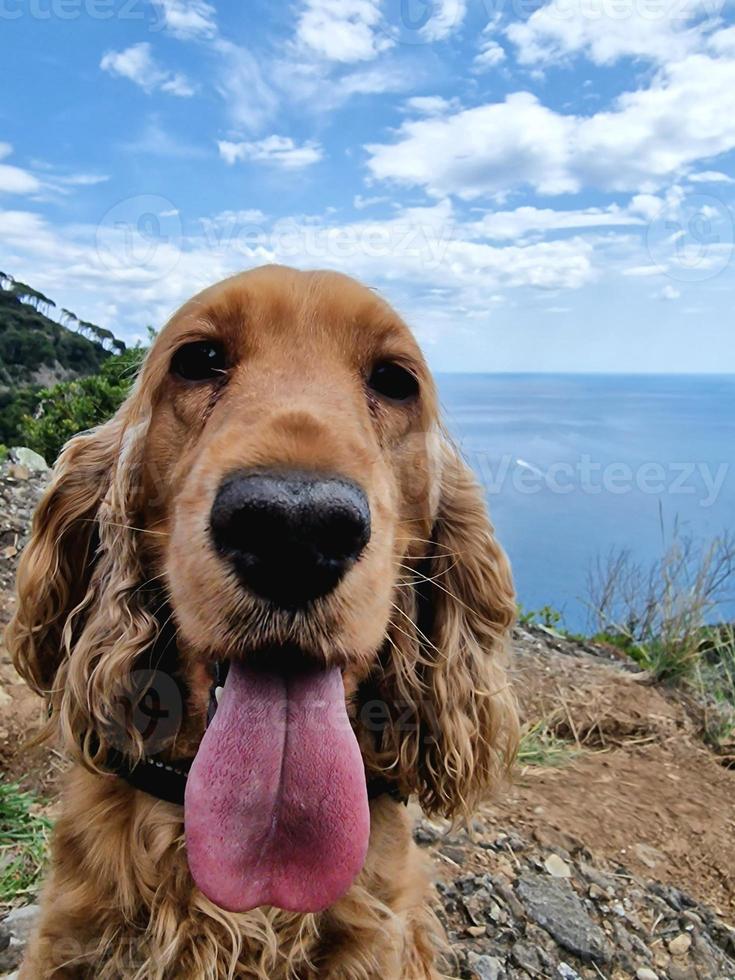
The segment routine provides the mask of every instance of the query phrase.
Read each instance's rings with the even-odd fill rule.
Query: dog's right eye
[[[198,341],[186,344],[177,350],[173,356],[170,369],[173,374],[187,381],[207,381],[222,378],[226,371],[226,357],[224,348],[220,343],[209,341]]]

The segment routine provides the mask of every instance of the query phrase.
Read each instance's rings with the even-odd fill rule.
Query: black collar
[[[126,781],[129,785],[158,799],[183,806],[188,775],[192,760],[166,761],[156,757],[145,757],[136,764],[115,748],[107,752],[105,763],[108,770]],[[376,777],[367,780],[367,792],[370,800],[386,795],[407,806],[408,800],[400,792],[396,784],[383,777]]]
[[[105,759],[105,767],[109,772],[122,778],[130,785],[158,799],[183,806],[187,779],[192,760],[165,760],[155,755],[143,757],[137,764],[117,749],[108,749]],[[175,679],[178,672],[178,653],[172,615],[166,615],[156,642],[141,660],[142,666],[164,672]],[[382,776],[367,779],[367,792],[370,800],[386,795],[405,805],[409,802],[394,782]],[[228,669],[219,661],[215,665],[215,677],[209,693],[208,724],[212,721],[216,708],[215,688],[224,685]],[[186,696],[182,690],[182,700]]]

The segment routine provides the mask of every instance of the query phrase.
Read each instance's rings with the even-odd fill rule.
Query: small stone
[[[687,933],[681,933],[668,943],[668,949],[672,956],[682,956],[687,954],[692,944],[692,937]]]
[[[568,864],[560,857],[557,854],[553,853],[548,856],[544,862],[544,866],[549,874],[553,877],[558,878],[570,878],[572,873]]]
[[[581,976],[569,965],[562,961],[558,964],[557,969],[558,975],[564,980],[582,980]]]
[[[440,850],[441,854],[452,863],[461,868],[465,859],[465,852],[460,848],[449,845],[445,845]]]
[[[38,919],[40,912],[40,907],[37,905],[28,905],[12,910],[3,921],[4,927],[12,936],[15,940],[26,943]]]
[[[27,467],[20,464],[15,464],[11,463],[8,467],[7,471],[7,475],[11,478],[18,481],[26,481],[30,479],[31,472]]]
[[[654,971],[649,968],[645,967],[640,967],[636,972],[636,980],[658,980],[658,975]]]
[[[697,980],[701,976],[694,968],[687,965],[682,965],[681,963],[671,962],[668,967],[667,972],[668,980]],[[733,974],[729,974],[728,979]],[[706,975],[711,977],[711,974]]]
[[[502,963],[498,958],[485,955],[479,955],[470,951],[468,958],[468,964],[473,980],[499,980],[502,968]]]
[[[590,898],[597,901],[605,899],[609,897],[606,891],[597,885],[593,883],[589,888],[588,894]]]
[[[4,548],[2,552],[2,557],[6,559],[12,558],[16,556],[18,552],[18,550],[15,546],[11,545]]]
[[[34,451],[26,447],[14,447],[9,450],[9,454],[13,463],[21,465],[32,473],[44,473],[48,472],[50,468],[43,457]]]
[[[491,901],[488,906],[487,913],[488,918],[496,925],[503,925],[507,924],[509,918],[508,914],[498,903]]]
[[[543,965],[540,958],[540,949],[535,945],[531,943],[522,941],[517,941],[512,948],[511,955],[514,963],[532,977],[539,977],[543,975]]]
[[[478,938],[484,936],[486,933],[486,926],[480,925],[475,925],[465,928],[468,935]]]

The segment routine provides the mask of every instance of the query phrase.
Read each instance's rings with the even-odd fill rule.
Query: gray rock
[[[39,909],[38,905],[31,905],[12,910],[0,924],[0,975],[4,975],[20,965],[28,939],[38,919]]]
[[[512,949],[511,954],[514,963],[525,971],[532,977],[543,977],[543,965],[539,953],[539,949],[530,943],[521,941],[515,943]]]
[[[480,955],[470,952],[468,956],[468,967],[474,980],[499,980],[502,976],[503,963],[498,958],[486,955]]]
[[[564,980],[582,980],[581,976],[570,966],[564,962],[560,962],[557,968],[558,975]]]
[[[43,457],[34,451],[26,447],[14,447],[9,450],[9,456],[13,462],[26,468],[32,473],[46,473],[50,468]]]
[[[31,932],[35,926],[39,916],[40,910],[38,905],[33,904],[14,909],[5,917],[2,924],[5,930],[9,932],[12,938],[20,942],[24,943],[28,941]]]
[[[558,944],[584,961],[609,962],[611,954],[605,935],[587,914],[580,900],[566,881],[527,873],[520,878],[516,888],[530,918],[549,933]]]

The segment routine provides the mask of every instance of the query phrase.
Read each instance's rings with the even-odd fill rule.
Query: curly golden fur
[[[341,275],[267,267],[237,276],[198,295],[178,311],[156,339],[127,401],[110,422],[69,442],[58,462],[51,485],[38,508],[18,576],[18,607],[7,636],[18,671],[49,702],[48,736],[57,739],[70,759],[40,924],[21,972],[23,980],[63,977],[220,980],[224,978],[382,980],[436,978],[439,934],[406,808],[386,795],[371,801],[371,842],[363,871],[345,896],[323,914],[300,914],[264,907],[245,913],[224,912],[198,892],[187,867],[182,808],[148,796],[103,769],[105,754],[112,743],[136,760],[149,750],[129,711],[120,718],[119,704],[131,695],[131,678],[171,618],[176,632],[177,677],[186,693],[179,728],[162,748],[172,758],[193,757],[205,728],[212,662],[265,644],[294,642],[325,663],[343,667],[346,697],[369,777],[384,774],[428,813],[466,817],[501,779],[515,751],[518,721],[504,671],[504,646],[516,610],[508,562],[492,534],[478,485],[440,428],[434,386],[418,347],[397,314],[372,291]],[[208,541],[208,517],[217,485],[233,469],[276,465],[332,472],[360,484],[369,500],[373,526],[369,548],[333,592],[299,614],[272,609],[240,584]],[[229,368],[217,384],[193,386],[170,376],[171,357],[183,342],[214,337],[229,350]],[[417,377],[421,395],[408,406],[374,398],[364,382],[377,359],[397,360]],[[365,691],[382,712],[379,731],[365,723]]]

